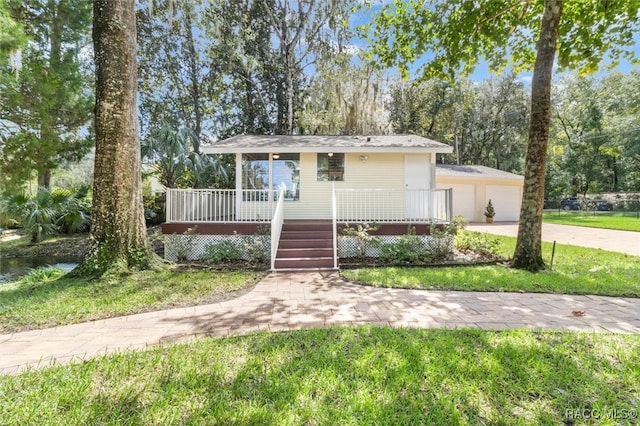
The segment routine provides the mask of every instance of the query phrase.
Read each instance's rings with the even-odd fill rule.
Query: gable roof
[[[211,145],[202,147],[203,152],[209,154],[240,153],[267,153],[271,152],[284,153],[313,152],[376,152],[431,153],[452,153],[452,147],[442,143],[416,135],[337,136],[265,135],[239,135],[215,143]]]
[[[476,178],[488,178],[514,180],[524,180],[523,176],[504,171],[497,169],[479,165],[465,165],[443,164],[436,164],[436,176],[445,177]]]

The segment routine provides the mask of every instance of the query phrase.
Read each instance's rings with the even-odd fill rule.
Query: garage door
[[[453,215],[461,215],[470,221],[476,221],[480,219],[475,217],[475,184],[444,184],[437,187],[440,189],[452,188],[453,204]]]
[[[491,199],[496,212],[494,219],[496,221],[518,221],[520,212],[521,202],[521,188],[516,186],[486,185],[486,195],[485,206],[489,199]]]

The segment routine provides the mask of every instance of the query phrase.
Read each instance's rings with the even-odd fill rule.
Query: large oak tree
[[[640,4],[637,0],[564,1],[560,0],[527,0],[481,1],[459,0],[440,1],[416,0],[395,0],[392,5],[385,7],[376,15],[371,32],[375,46],[374,51],[386,65],[398,64],[406,75],[408,64],[424,56],[423,78],[446,77],[453,79],[458,75],[471,72],[483,57],[494,71],[510,66],[517,71],[533,69],[529,139],[525,165],[525,176],[518,237],[512,265],[516,267],[535,271],[544,267],[541,246],[541,232],[545,174],[551,112],[551,91],[552,73],[556,59],[560,68],[579,69],[583,74],[595,71],[606,54],[614,60],[622,56],[632,57],[633,34],[638,28]]]
[[[96,89],[95,122],[96,145],[92,218],[91,247],[84,261],[77,269],[76,274],[97,276],[111,270],[141,269],[150,267],[158,260],[149,247],[143,211],[141,173],[136,94],[137,89],[135,0],[94,0],[93,37],[96,72]]]

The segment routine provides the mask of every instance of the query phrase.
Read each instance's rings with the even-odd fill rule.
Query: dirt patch
[[[47,257],[70,258],[83,258],[88,250],[89,244],[89,234],[62,235],[50,238],[42,242],[33,244],[27,242],[21,243],[16,240],[22,239],[28,241],[27,236],[20,230],[5,230],[0,240],[0,255],[6,258],[29,257]],[[148,233],[151,246],[154,252],[163,258],[164,252],[164,245],[161,239],[157,238],[160,226],[148,228]]]
[[[56,257],[79,258],[83,257],[87,250],[88,246],[88,234],[58,237],[33,244],[29,243],[15,244],[9,244],[24,237],[24,235],[15,233],[11,239],[3,239],[2,243],[9,243],[0,248],[0,253],[5,258],[26,257]]]

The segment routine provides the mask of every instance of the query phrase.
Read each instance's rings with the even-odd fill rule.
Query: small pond
[[[0,258],[0,285],[17,280],[22,276],[26,275],[33,269],[40,267],[48,267],[61,269],[66,272],[71,271],[79,263],[81,259],[76,257],[55,257],[48,256],[44,257],[32,257],[10,258]]]

